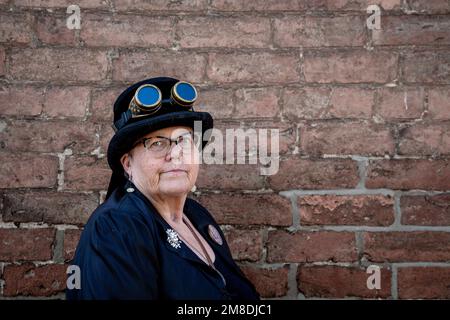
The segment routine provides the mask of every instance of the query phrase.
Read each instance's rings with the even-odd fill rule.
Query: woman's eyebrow
[[[170,139],[170,137],[160,136],[150,136],[152,137],[148,137],[145,139],[157,138],[161,138]],[[183,136],[188,134],[192,134],[192,133],[188,131],[186,132],[185,132],[177,136],[178,137]]]

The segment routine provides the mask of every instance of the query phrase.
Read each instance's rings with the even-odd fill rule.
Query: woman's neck
[[[159,194],[151,194],[139,185],[139,183],[133,182],[138,189],[152,204],[157,210],[160,215],[167,221],[175,224],[182,223],[184,205],[188,194],[173,195]]]

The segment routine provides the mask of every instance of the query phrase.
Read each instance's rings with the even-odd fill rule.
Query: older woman
[[[163,77],[144,80],[131,86],[119,96],[114,106],[114,127],[116,131],[108,147],[108,162],[113,172],[105,202],[96,209],[85,226],[72,263],[80,268],[81,288],[66,291],[67,299],[259,299],[258,293],[233,260],[224,236],[211,214],[196,201],[187,197],[190,190],[194,188],[199,169],[198,160],[199,152],[194,141],[194,121],[201,121],[203,134],[214,126],[210,113],[193,111],[193,104],[198,96],[195,88],[188,83]]]

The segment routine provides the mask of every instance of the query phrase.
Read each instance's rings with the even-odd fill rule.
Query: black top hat
[[[144,80],[132,85],[121,93],[114,104],[114,126],[116,131],[109,144],[107,154],[108,163],[113,172],[106,197],[106,200],[116,188],[125,185],[126,181],[120,159],[122,155],[131,150],[135,142],[143,136],[153,131],[172,126],[176,126],[180,125],[194,128],[194,121],[201,121],[203,138],[202,143],[203,147],[208,142],[210,134],[205,136],[205,130],[213,128],[213,118],[208,112],[196,112],[192,108],[188,109],[182,105],[164,103],[164,101],[169,101],[171,96],[171,91],[174,86],[179,80],[167,77],[158,77]],[[151,84],[156,86],[161,92],[163,102],[161,106],[157,111],[150,115],[128,119],[124,114],[128,111],[130,103],[134,96],[137,89],[145,84]]]

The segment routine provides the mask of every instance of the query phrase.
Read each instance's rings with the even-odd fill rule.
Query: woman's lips
[[[171,170],[163,172],[164,174],[175,175],[182,175],[183,173],[187,173],[186,172],[185,170],[177,169],[173,169],[175,170]]]

